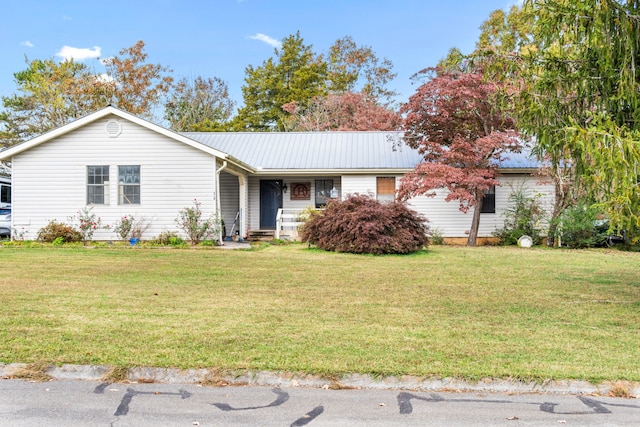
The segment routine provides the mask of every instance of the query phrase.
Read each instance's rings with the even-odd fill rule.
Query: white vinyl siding
[[[167,230],[178,231],[175,219],[182,208],[193,206],[194,198],[203,204],[201,208],[206,216],[215,211],[215,157],[126,120],[112,116],[108,116],[19,154],[13,158],[13,180],[17,189],[13,202],[13,216],[16,226],[25,227],[27,239],[34,239],[39,229],[52,220],[66,221],[87,204],[87,165],[109,165],[111,188],[109,204],[95,205],[93,210],[101,219],[103,224],[113,225],[122,215],[133,215],[137,218],[143,217],[151,224],[142,239],[150,239]],[[144,176],[141,183],[142,203],[138,205],[118,205],[116,189],[119,165],[139,165]],[[108,119],[116,119],[121,124],[122,132],[117,138],[111,138],[106,134],[105,126]],[[100,230],[93,235],[96,240],[112,240],[117,238],[111,230]]]
[[[343,189],[341,193],[342,199],[343,199],[353,194],[368,195],[375,198],[376,186],[376,175],[346,175],[342,177],[342,183]]]
[[[528,189],[531,195],[540,194],[540,204],[550,213],[553,206],[553,185],[538,182],[539,178],[526,175],[506,175],[498,178],[502,185],[496,186],[495,202],[496,210],[495,214],[485,214],[481,215],[478,237],[491,237],[493,232],[504,225],[504,214],[509,202],[509,196],[517,187],[522,186]],[[411,199],[409,203],[412,208],[426,216],[432,230],[437,229],[446,237],[467,237],[471,224],[473,213],[472,208],[465,214],[459,210],[459,203],[456,199],[449,202],[445,202],[446,190],[439,190],[434,198],[422,196]]]
[[[231,236],[231,229],[239,209],[239,182],[238,177],[223,171],[220,175],[221,216],[225,224],[227,234]],[[232,233],[235,235],[238,230],[243,238],[244,236],[244,232],[238,229],[240,225],[238,220]]]

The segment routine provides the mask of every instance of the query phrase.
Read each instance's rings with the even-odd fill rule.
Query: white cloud
[[[78,48],[67,46],[63,46],[60,51],[55,54],[56,56],[61,57],[66,60],[72,60],[70,59],[81,61],[90,58],[98,58],[101,52],[101,48],[96,46],[93,47],[93,49],[85,48]]]
[[[27,47],[34,47],[34,44],[31,42],[27,40],[23,42],[20,44]]]
[[[103,73],[95,77],[96,81],[100,83],[110,83],[115,82],[115,79],[109,75],[105,73]]]
[[[258,33],[249,37],[254,40],[258,40],[268,44],[276,48],[280,48],[281,46],[281,42],[273,38],[261,33]]]

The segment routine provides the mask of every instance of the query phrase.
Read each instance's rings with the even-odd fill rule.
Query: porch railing
[[[283,232],[291,231],[295,232],[297,237],[297,232],[300,225],[304,224],[305,222],[299,221],[302,210],[298,209],[279,208],[276,217],[276,225],[275,238],[280,239]]]

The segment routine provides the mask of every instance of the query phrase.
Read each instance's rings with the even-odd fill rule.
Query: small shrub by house
[[[51,243],[57,240],[66,243],[83,241],[83,234],[72,226],[64,223],[52,220],[44,227],[39,230],[37,236],[37,240],[42,242]]]

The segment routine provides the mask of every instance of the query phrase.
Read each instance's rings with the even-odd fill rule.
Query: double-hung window
[[[324,207],[331,196],[331,191],[333,187],[333,182],[332,178],[327,180],[315,180],[315,207],[320,208]]]
[[[87,204],[109,204],[109,166],[87,166]]]
[[[118,198],[118,202],[120,205],[129,204],[140,204],[141,195],[140,188],[140,165],[130,165],[126,166],[118,166],[118,181],[119,185]]]

